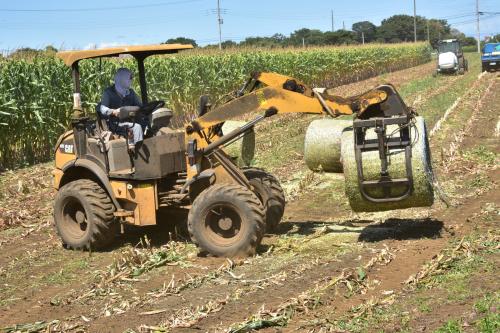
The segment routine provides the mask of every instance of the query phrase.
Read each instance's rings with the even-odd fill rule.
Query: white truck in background
[[[437,65],[436,74],[464,74],[468,69],[468,63],[464,56],[460,42],[456,39],[450,39],[446,40],[439,41],[438,46],[438,60]]]

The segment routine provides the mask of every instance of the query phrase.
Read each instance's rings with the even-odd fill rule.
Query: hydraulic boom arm
[[[235,98],[219,107],[194,120],[187,127],[187,131],[200,131],[228,120],[235,119],[247,114],[267,110],[273,108],[279,113],[290,113],[327,114],[334,117],[356,113],[361,114],[369,107],[384,102],[388,96],[387,91],[375,89],[360,95],[346,98],[326,94],[317,90],[312,89],[296,79],[275,73],[255,73],[238,92]]]
[[[218,165],[215,169],[219,179],[229,174],[231,179],[244,186],[249,186],[245,178],[241,174],[217,149],[235,140],[265,118],[278,114],[293,113],[326,114],[332,117],[356,114],[356,119],[361,120],[376,117],[389,118],[393,116],[407,115],[409,111],[392,85],[383,85],[359,95],[346,98],[330,95],[323,89],[312,89],[296,79],[275,73],[256,73],[235,93],[232,99],[218,107],[207,111],[202,104],[200,108],[201,112],[200,116],[186,125],[186,143],[188,172],[188,179],[196,178],[204,171]],[[221,137],[218,125],[226,121],[239,118],[256,112],[258,116],[244,126],[228,133]],[[381,146],[381,151],[386,148]]]

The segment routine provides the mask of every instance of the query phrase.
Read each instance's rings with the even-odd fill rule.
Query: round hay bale
[[[352,126],[352,120],[347,120],[329,119],[325,118],[312,121],[307,130],[305,136],[304,153],[305,161],[309,169],[313,171],[322,170],[328,172],[343,172],[341,160],[341,142],[342,132],[347,128]]]
[[[235,161],[237,165],[241,167],[245,166],[249,166],[254,157],[255,153],[255,132],[251,130],[241,138],[227,146],[224,147],[224,151]],[[242,121],[226,121],[222,128],[223,135],[228,134],[232,131],[246,124],[246,122]]]
[[[367,212],[382,211],[415,207],[427,207],[432,205],[434,200],[434,195],[432,183],[433,176],[432,171],[430,152],[425,122],[422,117],[417,117],[415,126],[411,128],[411,136],[414,141],[412,148],[412,168],[414,183],[413,193],[407,198],[399,202],[377,203],[370,202],[363,197],[359,189],[357,169],[354,151],[354,145],[353,130],[345,130],[342,137],[342,160],[345,178],[345,192],[352,209],[357,212]],[[381,165],[378,151],[363,152],[363,172],[366,180],[376,180],[380,179],[380,170]],[[405,157],[404,150],[390,150],[391,155],[389,158],[390,164],[388,168],[391,178],[402,178],[406,177]],[[375,197],[381,197],[382,189],[378,188],[370,189],[369,194]],[[404,194],[404,187],[392,189],[392,195]],[[376,133],[372,130],[367,131],[367,137],[371,139],[376,137]],[[387,127],[387,132],[390,133],[397,128],[397,125]]]

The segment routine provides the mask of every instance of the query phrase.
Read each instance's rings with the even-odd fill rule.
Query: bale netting
[[[425,123],[423,117],[416,117],[415,126],[411,126],[412,148],[412,168],[414,184],[413,193],[404,200],[397,202],[376,203],[366,200],[362,195],[359,188],[356,162],[355,158],[353,130],[345,130],[342,136],[342,160],[345,178],[345,192],[351,207],[356,212],[367,212],[382,211],[415,207],[427,207],[433,205],[434,195],[432,183],[433,179],[429,145]],[[381,164],[378,151],[362,152],[363,164],[363,171],[365,180],[376,180],[380,179]],[[399,149],[390,151],[388,170],[391,178],[406,178],[405,155],[403,150]],[[366,192],[375,197],[382,197],[382,188],[373,188]],[[391,190],[391,195],[402,195],[405,189],[402,185]],[[399,136],[396,124],[387,128],[388,135],[396,130],[395,136]],[[376,138],[375,132],[371,128],[365,136],[370,139]]]
[[[250,165],[254,157],[255,151],[255,133],[252,128],[252,130],[248,132],[241,138],[227,146],[224,147],[224,151],[235,161],[237,165],[241,167]],[[232,131],[246,124],[246,122],[242,121],[226,121],[222,127],[222,131],[224,135],[228,134]]]
[[[313,171],[322,171],[339,173],[343,171],[341,160],[341,142],[342,132],[347,128],[352,126],[353,121],[349,120],[329,119],[325,118],[312,121],[307,130],[305,135],[304,152],[305,161],[309,169]]]

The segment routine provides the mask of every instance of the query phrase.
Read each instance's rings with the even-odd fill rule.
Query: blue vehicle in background
[[[489,43],[484,46],[481,59],[482,61],[482,71],[491,71],[500,69],[500,43]]]

